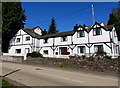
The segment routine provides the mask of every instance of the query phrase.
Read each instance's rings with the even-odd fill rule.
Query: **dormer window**
[[[30,36],[27,36],[26,39],[26,41],[29,41],[30,40]]]
[[[20,38],[17,38],[16,42],[18,42],[16,43],[20,42]]]
[[[61,36],[61,40],[62,42],[67,41],[67,36],[63,36],[62,38]]]
[[[84,30],[81,30],[77,32],[77,36],[78,38],[81,37],[85,37],[85,35]]]
[[[93,30],[93,35],[102,35],[102,31],[101,28],[97,28]]]
[[[48,38],[45,38],[44,41],[44,43],[48,43]]]

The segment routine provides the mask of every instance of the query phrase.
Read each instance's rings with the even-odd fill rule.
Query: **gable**
[[[42,29],[39,27],[37,27],[33,29],[35,33],[40,34],[38,35],[42,35]]]

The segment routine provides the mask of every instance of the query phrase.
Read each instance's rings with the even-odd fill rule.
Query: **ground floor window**
[[[85,46],[78,46],[79,53],[86,53],[86,51]]]
[[[17,49],[16,48],[15,53],[21,53],[21,49]]]
[[[94,46],[95,52],[99,51],[103,51],[103,45],[96,45]]]
[[[48,50],[44,50],[43,53],[47,55],[48,55]]]
[[[63,55],[67,55],[68,51],[67,53],[67,47],[60,47],[60,54]]]

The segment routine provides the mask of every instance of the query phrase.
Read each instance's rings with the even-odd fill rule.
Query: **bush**
[[[107,54],[107,53],[101,50],[100,50],[96,52],[95,51],[95,56],[99,58],[102,58],[106,56]]]
[[[27,53],[27,57],[30,57],[28,56],[33,57],[43,57],[43,56],[39,51],[35,51],[37,52]]]

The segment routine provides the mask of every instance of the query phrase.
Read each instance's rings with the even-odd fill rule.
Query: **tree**
[[[3,20],[2,29],[2,52],[8,52],[8,48],[10,39],[14,36],[19,29],[24,28],[24,24],[26,23],[24,23],[26,19],[26,17],[24,13],[25,11],[22,9],[21,2],[2,2],[2,22]]]
[[[55,20],[56,19],[52,18],[51,24],[48,31],[48,34],[51,34],[59,32],[59,30],[56,30],[56,27]]]
[[[108,24],[109,25],[114,24],[114,26],[115,26],[118,38],[120,41],[120,8],[114,8],[112,12],[109,17]]]

